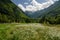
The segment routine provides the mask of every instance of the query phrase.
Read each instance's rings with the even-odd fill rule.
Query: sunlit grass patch
[[[39,24],[23,24],[19,23],[21,24],[0,24],[0,40],[60,40],[60,30],[56,30],[58,29],[56,27],[52,27],[46,26]]]

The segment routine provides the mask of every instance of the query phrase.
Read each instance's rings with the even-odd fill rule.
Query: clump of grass
[[[33,26],[30,26],[28,23],[27,26],[18,26],[18,25],[22,25],[22,24],[8,24],[8,25],[7,24],[0,24],[0,40],[60,40],[60,31],[57,30],[56,28],[53,27],[46,27],[46,26],[42,26],[41,24],[40,26],[37,26],[38,24],[36,24],[36,26],[33,27]],[[23,25],[25,25],[23,24]],[[17,25],[17,26],[16,26]]]

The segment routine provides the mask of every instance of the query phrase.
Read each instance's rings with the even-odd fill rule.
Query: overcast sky
[[[53,4],[55,4],[53,3],[59,0],[12,0],[16,5],[24,11],[33,11],[34,12],[35,11],[44,9],[48,7]]]

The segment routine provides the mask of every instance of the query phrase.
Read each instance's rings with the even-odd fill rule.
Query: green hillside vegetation
[[[0,23],[9,23],[13,22],[26,23],[39,23],[39,21],[40,20],[31,18],[28,16],[18,7],[10,0],[0,0]]]
[[[60,6],[58,7],[57,7],[49,12],[48,13],[45,17],[46,22],[49,22],[51,24],[60,24]]]
[[[59,2],[55,2],[59,5],[54,4],[55,6],[54,7],[50,6],[51,7],[47,8],[46,12],[42,15],[41,15],[36,18],[30,18],[28,15],[24,14],[24,12],[18,7],[10,0],[0,0],[0,40],[60,40],[60,0]],[[51,25],[52,24],[59,24],[57,25]],[[40,23],[44,23],[46,24],[40,24]],[[47,24],[45,23],[50,24],[49,25],[45,25]],[[40,12],[39,10],[38,14]],[[51,9],[51,10],[50,11],[50,9]],[[47,12],[47,10],[48,10],[48,11]]]
[[[42,23],[55,24],[60,24],[60,1],[57,2],[49,7],[50,8],[44,9],[46,11],[41,13],[44,13],[36,18],[31,18],[27,15],[18,7],[10,0],[0,0],[0,23],[9,23],[13,22],[26,23]],[[40,14],[39,11],[35,14],[39,13],[37,14]],[[47,12],[47,10],[48,10],[48,11]]]
[[[6,22],[23,22],[24,20],[24,19],[28,18],[21,9],[16,6],[13,2],[10,1],[12,0],[0,0],[0,21],[1,23]]]
[[[42,23],[55,24],[60,24],[60,1],[56,2],[54,2],[56,3],[47,8],[48,12],[47,10],[42,16],[38,16],[42,19],[40,20]]]
[[[50,7],[46,8],[43,10],[37,11],[33,13],[32,12],[26,11],[26,14],[26,15],[30,17],[38,23],[42,23],[49,24],[60,24],[60,0],[58,1],[57,1],[52,5]],[[28,13],[32,13],[33,14],[29,14],[31,15],[27,14]],[[33,21],[32,20],[32,22],[33,22]]]

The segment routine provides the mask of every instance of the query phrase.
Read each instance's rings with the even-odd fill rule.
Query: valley
[[[27,12],[25,12],[14,3],[10,0],[0,0],[0,40],[60,40],[60,0],[56,2],[54,2],[56,3],[47,8],[43,10],[34,12],[33,15],[32,12],[25,11]],[[31,13],[31,15],[29,14],[30,13]],[[22,1],[23,0],[21,0],[21,1]],[[27,15],[27,13],[28,13],[28,14]]]

